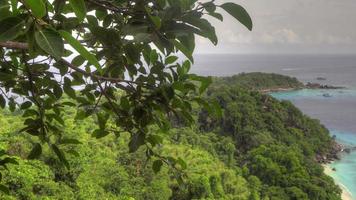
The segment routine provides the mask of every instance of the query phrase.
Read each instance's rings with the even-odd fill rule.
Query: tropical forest
[[[330,176],[324,175],[323,160],[333,156],[335,141],[328,129],[317,120],[307,116],[289,101],[275,99],[264,90],[280,88],[301,88],[305,86],[295,78],[276,74],[258,73],[245,73],[228,77],[210,77],[193,74],[195,41],[197,37],[205,38],[216,46],[218,38],[209,19],[223,21],[223,13],[235,19],[237,25],[253,30],[252,18],[245,9],[235,1],[220,3],[216,1],[176,0],[0,0],[0,200],[72,199],[87,200],[179,200],[202,199],[251,200],[341,200],[341,189]]]

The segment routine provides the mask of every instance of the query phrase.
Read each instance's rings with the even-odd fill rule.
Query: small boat
[[[325,93],[324,95],[323,93],[323,97],[332,97],[329,93]]]

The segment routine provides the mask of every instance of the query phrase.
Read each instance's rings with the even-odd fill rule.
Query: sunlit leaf
[[[31,11],[33,15],[37,17],[37,18],[41,18],[45,16],[46,14],[46,6],[43,0],[25,0],[25,5],[30,8]]]
[[[69,0],[69,3],[77,17],[78,17],[79,21],[83,21],[85,17],[87,12],[86,10],[86,6],[84,0]]]

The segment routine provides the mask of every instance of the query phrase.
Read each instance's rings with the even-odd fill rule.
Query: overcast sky
[[[231,17],[225,14],[224,22],[213,20],[213,23],[217,30],[219,39],[219,43],[217,47],[210,45],[208,40],[198,38],[196,53],[305,53],[318,53],[323,54],[327,53],[350,54],[356,54],[356,0],[216,0],[217,4],[229,1],[243,5],[253,18],[254,28],[252,32],[247,31],[243,26],[239,24]]]

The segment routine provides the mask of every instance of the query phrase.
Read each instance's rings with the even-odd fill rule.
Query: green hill
[[[278,74],[270,73],[252,72],[254,73],[243,73],[229,77],[216,78],[216,83],[227,85],[239,86],[247,89],[260,90],[286,89],[294,89],[303,88],[304,84],[299,81],[295,78],[294,78],[287,76]]]
[[[146,152],[144,148],[130,154],[127,145],[130,136],[126,132],[96,140],[89,134],[96,127],[92,120],[74,120],[76,110],[65,110],[65,135],[80,141],[79,145],[66,145],[62,147],[65,151],[71,168],[66,170],[47,147],[43,149],[43,153],[39,160],[27,160],[26,158],[36,139],[17,132],[22,128],[22,119],[19,114],[11,114],[3,109],[0,114],[1,148],[17,158],[19,165],[10,165],[9,170],[5,171],[2,182],[10,187],[10,195],[1,194],[1,199],[110,199],[141,200],[171,199],[175,200],[190,199],[286,200],[340,200],[340,191],[331,178],[324,174],[322,166],[314,160],[317,155],[327,155],[333,142],[326,128],[317,121],[306,116],[289,102],[285,101],[281,102],[268,95],[246,89],[247,80],[256,80],[245,75],[239,75],[232,78],[225,78],[215,81],[207,91],[206,98],[209,102],[217,100],[222,108],[222,117],[215,117],[208,114],[206,110],[196,110],[196,125],[192,127],[177,127],[165,133],[164,144],[155,148],[161,155],[182,158],[188,167],[184,170],[183,184],[179,184],[176,170],[163,164],[161,171],[156,174],[153,170],[154,160],[146,160]],[[269,81],[267,77],[262,79],[270,86],[283,85],[294,86],[300,83],[284,78],[278,82],[278,75],[270,75],[274,79]],[[255,81],[254,87],[263,89],[262,82]],[[150,132],[155,133],[156,128],[152,127]],[[77,150],[77,154],[70,150]]]

